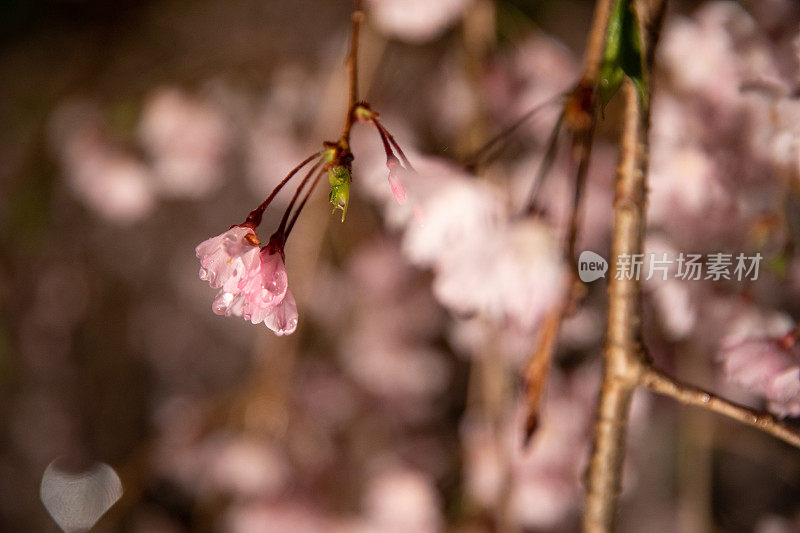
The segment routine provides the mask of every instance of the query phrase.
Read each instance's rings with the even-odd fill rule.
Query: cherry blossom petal
[[[266,326],[279,336],[288,335],[292,334],[296,329],[298,322],[298,313],[295,299],[291,291],[287,291],[281,302],[277,306],[271,307],[266,315],[264,322]]]

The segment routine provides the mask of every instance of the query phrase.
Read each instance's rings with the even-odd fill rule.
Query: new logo
[[[600,278],[605,278],[605,275],[608,270],[608,262],[601,256],[594,252],[586,250],[580,254],[578,262],[578,273],[580,280],[586,283],[594,281]]]

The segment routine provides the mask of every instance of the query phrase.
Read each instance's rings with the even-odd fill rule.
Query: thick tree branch
[[[618,279],[614,275],[609,281],[609,311],[603,375],[594,431],[593,447],[587,474],[587,492],[583,523],[584,532],[607,532],[613,530],[620,487],[628,416],[633,392],[641,386],[670,397],[686,405],[694,405],[717,413],[763,431],[800,449],[800,433],[769,414],[751,409],[692,386],[681,383],[652,367],[641,342],[641,285],[637,279]],[[621,161],[618,169],[614,205],[614,224],[611,258],[642,253],[645,229],[648,153],[649,105],[639,101],[635,86],[627,79],[623,86],[625,101],[625,115],[621,145]],[[637,8],[650,7],[646,17],[640,10],[640,21],[645,20],[647,71],[652,72],[655,46],[665,11],[665,0],[646,1],[637,2]]]
[[[634,277],[628,279],[612,276],[609,281],[609,312],[602,384],[598,403],[593,442],[593,448],[587,475],[587,491],[583,525],[585,531],[613,531],[620,484],[627,420],[631,398],[646,364],[641,342],[641,282]],[[645,225],[645,205],[648,147],[647,143],[649,120],[645,107],[640,105],[636,89],[630,80],[625,80],[623,87],[625,102],[625,117],[621,145],[621,159],[617,175],[614,206],[614,224],[611,258],[624,254],[642,254]]]

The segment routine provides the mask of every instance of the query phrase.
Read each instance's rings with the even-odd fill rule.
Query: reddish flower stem
[[[535,211],[539,193],[546,179],[549,174],[556,157],[558,148],[558,144],[564,115],[562,111],[554,125],[547,143],[547,148],[536,175],[531,188],[523,215],[530,215]]]
[[[387,167],[391,169],[395,164],[399,163],[399,159],[395,156],[385,132],[376,122],[375,124],[378,132],[381,138],[384,148],[387,159]]]
[[[401,159],[405,168],[408,170],[414,171],[413,167],[396,141],[389,131],[378,121],[376,117],[373,117],[372,120],[381,133],[381,134],[386,136],[386,137],[397,152]]]
[[[285,238],[287,239],[293,228],[296,221],[300,213],[303,209],[320,180],[325,173],[327,169],[323,168],[317,174],[309,189],[306,193],[303,199],[298,207],[294,213],[291,220],[288,225],[285,232]]]
[[[322,163],[322,160],[318,160],[308,171],[296,189],[285,211],[278,228],[277,232],[282,232],[285,228],[291,211],[305,186],[312,176]]]
[[[273,190],[263,203],[251,212],[247,217],[244,223],[254,229],[260,225],[264,212],[273,199],[280,191],[302,168],[315,159],[321,157],[321,152],[316,152],[307,158],[292,170]]]

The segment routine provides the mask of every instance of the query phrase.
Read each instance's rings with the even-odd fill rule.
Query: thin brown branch
[[[264,202],[251,212],[246,219],[245,223],[253,226],[254,228],[261,224],[262,217],[264,212],[273,199],[288,182],[304,167],[315,159],[321,157],[321,153],[317,152],[309,156],[303,161],[290,171],[288,175],[276,186]]]
[[[567,261],[577,269],[576,256],[576,245],[581,221],[582,203],[585,188],[593,142],[596,119],[596,109],[592,116],[591,124],[588,131],[573,134],[571,155],[574,161],[577,161],[576,177],[568,229],[566,255]]]
[[[533,182],[523,214],[529,215],[535,212],[538,198],[545,181],[550,172],[557,154],[558,146],[564,114],[561,112],[549,136],[545,153]]]
[[[326,172],[326,168],[324,167],[320,169],[311,183],[311,185],[300,204],[295,211],[286,229],[286,237],[288,238],[299,216],[317,185],[322,177]]]
[[[278,226],[278,232],[281,233],[285,228],[291,212],[299,197],[308,182],[323,162],[322,158],[314,164],[308,171],[296,189],[291,199],[284,212],[284,214]]]
[[[588,532],[613,532],[621,483],[628,415],[633,392],[641,383],[642,376],[650,366],[641,339],[641,284],[637,277],[611,276],[608,289],[609,307],[602,383],[599,395],[591,456],[587,474],[587,490],[582,528]],[[640,101],[632,80],[626,79],[623,84],[625,107],[619,165],[615,187],[614,218],[611,253],[612,265],[623,254],[642,254],[646,223],[646,203],[649,144],[650,106]],[[655,46],[666,0],[655,0],[658,4],[656,10],[648,12],[657,14],[657,24],[648,26],[651,21],[645,18],[645,13],[638,11],[638,20],[647,28],[644,46],[648,64],[648,71],[652,72]],[[603,35],[597,35],[594,26],[589,49],[597,42],[600,49],[596,63],[588,62],[584,67],[597,77],[602,59]],[[597,3],[597,10],[610,8],[601,0]],[[640,0],[635,4],[638,10],[646,0]],[[649,79],[645,77],[648,95],[650,91]],[[593,65],[598,65],[598,70],[590,70]],[[604,27],[608,24],[607,13]]]
[[[714,412],[765,432],[796,447],[800,448],[800,433],[776,419],[773,415],[741,405],[696,387],[682,383],[653,368],[649,368],[642,374],[642,385],[653,391],[674,399],[683,404],[697,406]]]
[[[583,62],[583,75],[584,79],[591,80],[594,86],[599,74],[604,52],[604,46],[607,32],[607,28],[612,4],[612,0],[598,0],[595,5],[592,21]]]
[[[638,279],[613,276],[609,281],[609,313],[603,375],[594,431],[593,446],[587,476],[587,491],[583,522],[584,532],[608,532],[614,529],[617,501],[620,492],[628,414],[633,393],[640,385],[689,405],[695,405],[759,429],[800,449],[800,433],[768,414],[735,403],[693,386],[684,384],[652,368],[641,341],[641,285]],[[611,257],[617,258],[624,254],[642,254],[646,219],[645,215],[648,157],[649,105],[639,101],[636,89],[629,79],[623,85],[625,100],[625,115],[621,145],[621,158],[615,187],[614,218]],[[647,49],[646,57],[650,73],[655,55],[653,51],[664,15],[665,0],[657,0],[646,16],[641,10],[644,0],[636,4],[640,21],[644,20]]]
[[[347,63],[349,74],[349,89],[348,110],[342,135],[340,141],[340,145],[343,150],[349,150],[350,133],[355,119],[355,110],[358,103],[359,96],[358,87],[358,51],[360,27],[364,17],[363,11],[357,9],[352,16],[352,31],[350,47]]]
[[[538,104],[526,112],[519,118],[504,128],[481,147],[464,159],[463,166],[469,171],[475,173],[480,167],[488,165],[497,159],[503,152],[507,146],[509,140],[520,128],[540,111],[564,98],[564,95],[560,93]]]
[[[563,309],[559,307],[548,315],[540,329],[538,341],[526,367],[524,376],[526,407],[525,438],[525,444],[528,444],[538,425],[542,394],[548,375],[563,314]]]
[[[595,532],[613,531],[621,479],[621,473],[628,416],[631,399],[646,363],[641,341],[641,285],[638,279],[612,276],[609,281],[609,307],[603,375],[595,423],[592,452],[587,474],[587,491],[583,522],[584,531]],[[611,258],[642,253],[645,224],[645,206],[649,120],[638,100],[636,89],[629,79],[622,84],[625,101],[625,114],[621,144],[621,158],[617,176],[614,205],[614,225]]]

